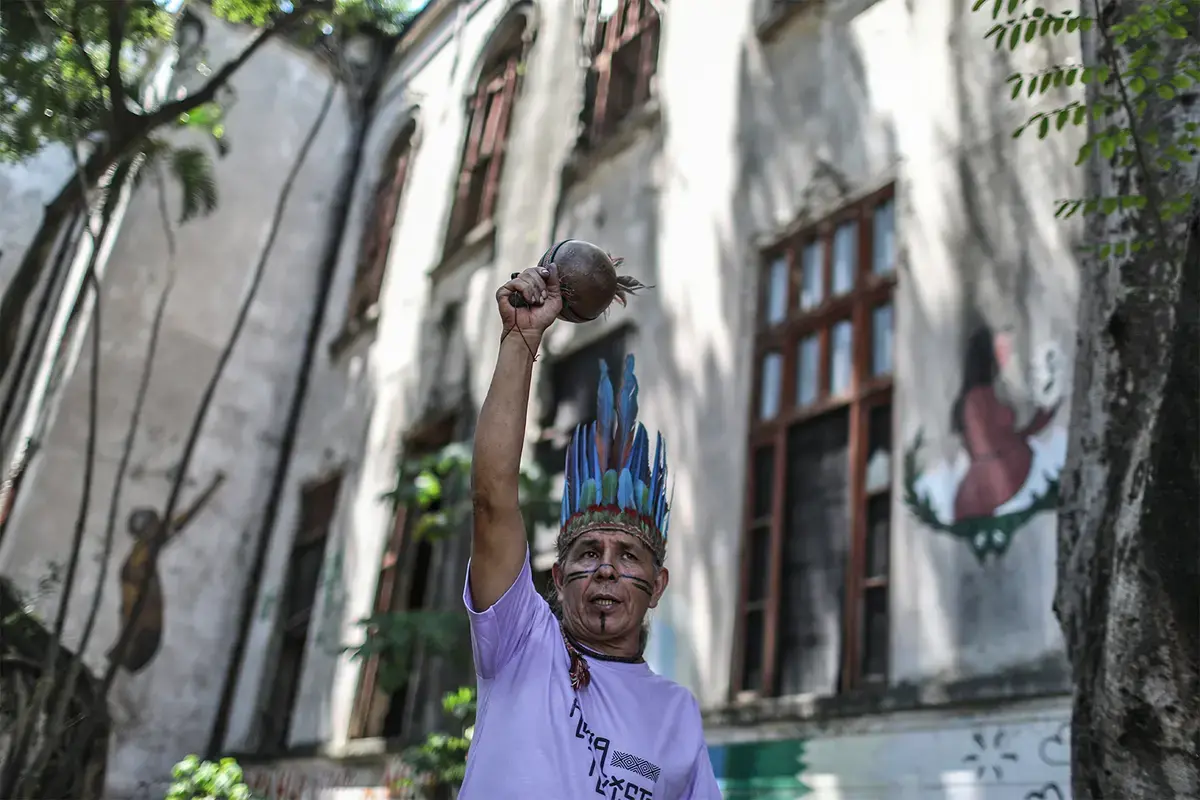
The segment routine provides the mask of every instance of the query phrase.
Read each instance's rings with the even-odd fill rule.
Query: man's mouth
[[[603,597],[599,597],[597,598],[593,598],[591,602],[596,605],[600,606],[602,608],[611,608],[618,604],[621,602],[613,598]]]

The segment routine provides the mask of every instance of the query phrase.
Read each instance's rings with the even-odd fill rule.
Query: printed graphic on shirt
[[[614,800],[653,800],[653,790],[661,773],[658,766],[639,756],[610,749],[610,739],[600,735],[590,729],[584,719],[577,696],[573,701],[569,718],[576,719],[575,738],[587,741],[591,757],[591,765],[588,776],[594,779],[594,790],[596,794]],[[614,768],[630,774],[634,777],[622,777],[611,774]]]

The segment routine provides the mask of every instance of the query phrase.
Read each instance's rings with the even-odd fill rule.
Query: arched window
[[[396,221],[402,191],[408,171],[415,129],[415,121],[409,121],[388,152],[371,204],[371,209],[364,228],[357,267],[347,309],[347,323],[351,326],[369,315],[378,302],[386,269],[391,240]]]
[[[475,90],[469,100],[467,134],[445,248],[447,253],[455,251],[473,229],[492,220],[495,210],[513,107],[518,89],[520,69],[529,37],[530,4],[520,4],[498,27],[486,51]]]

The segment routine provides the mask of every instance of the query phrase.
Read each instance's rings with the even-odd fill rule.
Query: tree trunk
[[[1092,195],[1142,194],[1150,200],[1146,210],[1092,220],[1088,234],[1091,244],[1131,237],[1154,243],[1124,258],[1089,259],[1082,276],[1071,427],[1059,522],[1058,586],[1055,603],[1076,680],[1072,722],[1072,796],[1077,800],[1158,800],[1200,798],[1200,479],[1200,220],[1195,211],[1169,222],[1160,215],[1160,203],[1192,188],[1195,167],[1180,162],[1164,172],[1154,165],[1162,150],[1144,141],[1145,130],[1158,132],[1164,148],[1192,121],[1197,103],[1161,99],[1152,88],[1141,97],[1150,103],[1134,124],[1143,141],[1130,166],[1094,158],[1089,167]],[[1083,12],[1101,19],[1098,35],[1085,39],[1085,61],[1121,66],[1144,41],[1133,38],[1116,46],[1105,31],[1137,6],[1136,0],[1113,0]],[[1142,33],[1160,40],[1162,73],[1170,76],[1181,57],[1196,57],[1198,39],[1168,40],[1161,30]],[[1110,85],[1099,90],[1120,97],[1122,87]],[[1131,125],[1125,120],[1104,120],[1100,124]]]

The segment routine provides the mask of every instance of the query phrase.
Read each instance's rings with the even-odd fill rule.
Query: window
[[[335,510],[341,481],[340,474],[303,489],[300,501],[300,522],[289,559],[281,607],[282,641],[270,698],[264,716],[263,748],[269,753],[287,750],[293,713],[303,667],[306,641],[324,559],[329,531]]]
[[[478,226],[491,221],[495,211],[513,105],[518,91],[520,67],[524,52],[525,17],[519,15],[499,30],[490,56],[485,60],[477,88],[469,102],[467,134],[446,246],[446,253],[452,253],[464,243],[468,234]]]
[[[652,83],[656,72],[660,37],[660,19],[653,0],[617,0],[611,16],[604,20],[597,19],[603,2],[592,2],[590,10],[596,31],[592,52],[592,63],[587,76],[584,117],[586,146],[594,146],[613,133],[622,120],[652,97]]]
[[[415,508],[398,508],[383,553],[377,584],[373,614],[380,614],[418,611],[429,607],[431,595],[430,579],[435,547],[428,539],[412,537],[424,514],[437,514],[442,507],[436,502],[420,511]],[[350,725],[350,738],[378,737],[399,738],[407,732],[404,727],[411,714],[409,691],[411,680],[388,694],[377,688],[380,664],[378,655],[363,662]],[[460,419],[455,415],[446,413],[408,438],[406,448],[410,456],[417,457],[436,452],[452,442]]]
[[[830,694],[886,681],[888,646],[888,543],[890,531],[895,258],[893,190],[889,188],[786,240],[766,255],[761,276],[743,556],[739,647],[734,666],[734,690],[762,695],[811,693]]]
[[[411,123],[390,150],[373,197],[370,214],[364,227],[358,262],[347,308],[347,327],[351,326],[368,315],[378,302],[386,269],[389,251],[402,191],[410,162],[413,127]]]

